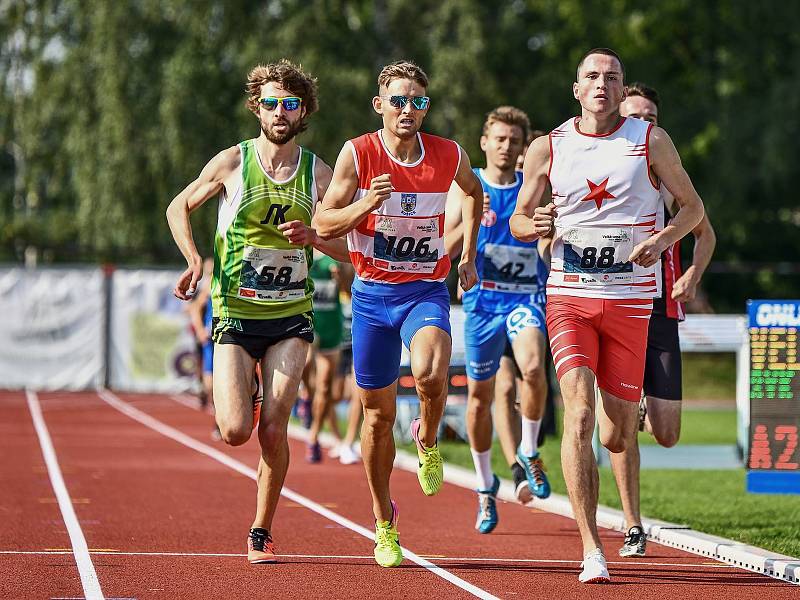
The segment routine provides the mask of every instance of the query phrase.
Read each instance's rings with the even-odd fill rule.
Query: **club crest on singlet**
[[[410,216],[414,215],[416,211],[417,199],[417,193],[401,193],[400,205],[401,207],[401,214],[405,216]]]

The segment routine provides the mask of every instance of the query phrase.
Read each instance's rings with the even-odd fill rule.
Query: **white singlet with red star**
[[[576,297],[610,299],[651,298],[658,296],[661,290],[660,261],[653,266],[645,268],[627,261],[634,247],[663,228],[663,213],[659,209],[659,188],[649,169],[649,138],[652,124],[638,119],[622,118],[617,127],[607,134],[593,135],[579,132],[577,118],[572,118],[550,133],[551,161],[548,175],[557,212],[552,254],[552,266],[547,286],[547,295],[567,295]]]

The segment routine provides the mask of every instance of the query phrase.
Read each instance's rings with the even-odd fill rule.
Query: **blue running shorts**
[[[356,278],[352,287],[352,336],[353,358],[356,382],[362,389],[379,389],[390,385],[398,378],[401,355],[401,343],[410,348],[412,338],[419,329],[428,326],[436,326],[451,335],[449,316],[450,301],[448,291],[444,282],[428,282],[422,281],[399,284],[386,284],[362,281]]]
[[[202,357],[203,373],[209,375],[213,374],[213,365],[214,343],[210,338],[207,342],[202,345]]]
[[[467,312],[464,329],[465,337],[466,373],[470,379],[481,381],[492,377],[496,374],[508,340],[512,342],[523,329],[536,326],[546,337],[546,325],[543,307],[536,305],[518,305],[509,313],[501,313],[497,314],[481,311]]]

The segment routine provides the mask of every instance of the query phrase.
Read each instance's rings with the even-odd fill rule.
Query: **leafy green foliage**
[[[800,114],[795,84],[800,47],[800,14],[792,3],[728,1],[720,3],[558,0],[502,0],[492,3],[469,0],[421,0],[412,4],[395,0],[272,0],[266,3],[185,2],[145,0],[130,2],[59,0],[24,0],[0,5],[0,260],[21,260],[26,247],[34,246],[46,261],[106,261],[148,263],[181,262],[167,231],[163,209],[218,151],[258,133],[257,124],[244,105],[244,78],[254,64],[289,56],[319,77],[321,109],[300,141],[332,164],[346,139],[380,126],[370,106],[379,67],[391,60],[411,57],[431,75],[432,106],[426,130],[458,139],[476,165],[483,163],[478,141],[485,112],[502,103],[526,109],[536,127],[547,131],[578,111],[570,89],[577,60],[591,46],[612,46],[624,56],[628,81],[643,80],[660,90],[662,123],[673,138],[711,216],[719,238],[715,261],[704,281],[716,309],[741,311],[744,298],[797,295],[799,276],[795,261],[800,210],[792,200]],[[200,250],[208,253],[216,215],[206,207],[193,218]],[[779,273],[763,265],[789,261]]]

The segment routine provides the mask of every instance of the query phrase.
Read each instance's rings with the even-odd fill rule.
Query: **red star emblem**
[[[608,177],[598,185],[587,179],[587,183],[589,187],[590,191],[587,196],[581,199],[583,201],[587,201],[591,200],[595,201],[598,211],[601,207],[602,201],[607,198],[614,198],[616,197],[606,190],[606,187],[608,183]]]

